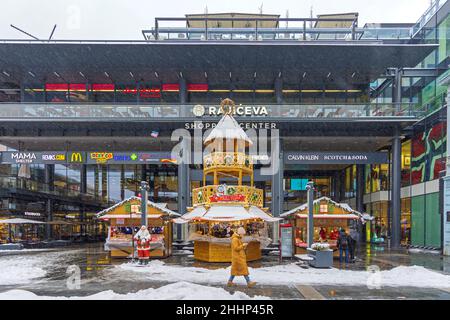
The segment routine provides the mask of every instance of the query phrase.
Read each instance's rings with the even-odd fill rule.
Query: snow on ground
[[[182,281],[160,287],[156,289],[151,288],[138,291],[134,293],[120,294],[116,293],[111,290],[100,292],[96,294],[88,296],[65,297],[61,296],[39,296],[29,291],[23,290],[11,290],[0,294],[0,300],[70,300],[146,300],[237,300],[260,299],[269,299],[268,297],[258,296],[251,298],[243,292],[236,291],[233,295],[222,288],[210,287],[200,285]]]
[[[45,269],[62,260],[65,255],[69,255],[79,250],[71,250],[42,253],[36,254],[20,254],[22,251],[18,254],[10,254],[0,255],[0,285],[9,285],[26,284],[43,277],[47,274]]]
[[[272,285],[281,285],[300,284],[315,285],[380,286],[401,287],[399,286],[438,288],[450,288],[450,276],[433,271],[420,266],[401,266],[388,270],[376,272],[333,269],[318,269],[312,268],[304,269],[294,263],[290,264],[259,268],[249,268],[251,279],[261,284]],[[138,267],[131,263],[125,263],[117,266],[110,272],[121,274],[125,273],[130,280],[152,280],[172,282],[187,281],[204,284],[224,284],[228,279],[230,272],[230,267],[213,270],[195,267],[187,267],[166,264],[159,260],[151,260],[148,267]],[[235,282],[239,284],[245,284],[243,277],[237,277]]]

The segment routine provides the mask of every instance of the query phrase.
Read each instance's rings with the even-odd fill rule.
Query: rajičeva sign
[[[287,164],[375,164],[388,163],[388,156],[387,152],[313,152],[289,151],[284,153],[284,163]]]

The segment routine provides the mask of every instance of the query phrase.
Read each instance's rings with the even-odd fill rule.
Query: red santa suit
[[[137,244],[138,258],[141,260],[148,260],[150,256],[150,238],[141,238],[137,240]]]
[[[142,262],[148,261],[150,256],[150,244],[151,236],[146,226],[142,226],[140,230],[136,233],[135,237],[134,237],[137,243],[137,248],[139,261]]]

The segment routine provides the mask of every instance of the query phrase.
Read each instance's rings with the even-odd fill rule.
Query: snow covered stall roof
[[[268,222],[275,222],[281,220],[281,218],[275,218],[265,212],[256,206],[251,206],[247,209],[246,207],[239,205],[216,205],[206,209],[205,207],[201,206],[196,207],[190,212],[177,219],[173,219],[173,222],[179,224],[187,223],[191,221],[240,221],[256,219]]]
[[[323,214],[320,216],[325,218],[327,217],[342,218],[351,218],[352,214],[356,218],[363,219],[363,214],[351,208],[348,204],[344,203],[339,203],[334,201],[330,198],[323,196],[313,201],[313,205],[319,204],[324,201],[331,203],[335,206],[340,208],[350,213],[348,215],[342,214],[333,214],[335,215],[327,214]],[[302,218],[307,215],[298,213],[307,210],[309,204],[305,203],[284,213],[279,216],[285,218],[297,213],[298,217]]]
[[[117,208],[127,203],[133,201],[137,201],[138,203],[142,202],[140,197],[133,196],[131,197],[126,199],[120,202],[119,202],[112,206],[97,213],[96,216],[98,218],[106,217],[107,214]],[[168,205],[165,203],[156,203],[151,201],[147,201],[148,208],[149,207],[151,207],[159,210],[170,217],[180,217],[180,214],[177,213],[165,207]],[[131,217],[140,217],[140,213],[136,213]],[[115,218],[119,217],[119,215],[114,215]]]

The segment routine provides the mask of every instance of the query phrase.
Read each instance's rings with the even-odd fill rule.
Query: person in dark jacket
[[[344,229],[342,228],[340,231],[339,236],[337,241],[337,245],[339,249],[339,260],[341,264],[343,260],[343,254],[345,251],[345,262],[348,263],[349,261],[349,238]]]
[[[359,235],[356,229],[351,229],[349,235],[349,248],[350,262],[354,262],[355,260],[355,256],[357,245],[357,240],[359,236]]]

